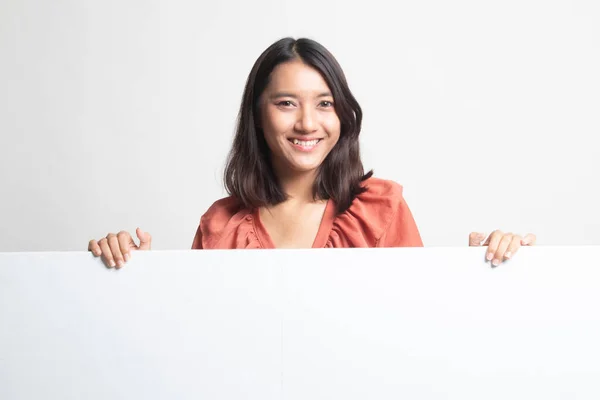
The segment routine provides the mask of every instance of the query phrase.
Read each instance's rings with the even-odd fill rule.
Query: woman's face
[[[300,61],[290,61],[279,65],[272,71],[269,83],[261,97],[261,124],[265,139],[271,151],[273,167],[278,175],[316,171],[337,142],[340,135],[340,122],[334,108],[333,97],[328,85],[318,71]]]

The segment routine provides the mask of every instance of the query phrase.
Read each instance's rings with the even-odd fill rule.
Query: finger
[[[526,246],[532,246],[536,244],[537,238],[535,234],[531,234],[532,233],[525,235],[525,236],[521,241],[521,245]]]
[[[469,236],[469,246],[482,246],[482,243],[486,237],[486,233],[476,232],[471,232]]]
[[[495,253],[492,261],[492,265],[497,266],[504,260],[504,256],[511,242],[514,235],[509,233],[503,235],[498,245],[497,249]]]
[[[122,231],[117,234],[117,237],[120,248],[120,250],[123,256],[125,262],[129,261],[130,257],[130,253],[129,251],[132,246],[136,246],[132,239],[130,234],[126,231]]]
[[[503,234],[500,230],[496,230],[491,234],[487,241],[488,242],[488,246],[486,258],[489,261],[493,260],[494,256],[496,252],[501,239],[502,239],[503,235]]]
[[[101,250],[102,255],[102,259],[104,260],[105,265],[109,268],[114,268],[116,265],[113,258],[108,242],[106,238],[104,238],[99,241],[99,246]]]
[[[108,243],[113,256],[114,262],[116,263],[116,267],[117,269],[121,268],[124,264],[124,260],[121,252],[119,243],[116,235],[112,233],[107,236]]]
[[[150,250],[151,248],[151,243],[152,239],[151,235],[147,232],[142,231],[139,227],[136,230],[136,234],[140,241],[140,244],[138,248],[140,250]]]
[[[97,257],[101,255],[102,253],[100,248],[96,240],[92,239],[93,240],[90,240],[88,247],[88,251],[91,251],[93,255]]]
[[[518,235],[514,235],[508,247],[506,252],[504,254],[504,259],[506,260],[512,258],[516,252],[517,252],[521,245],[522,236]]]

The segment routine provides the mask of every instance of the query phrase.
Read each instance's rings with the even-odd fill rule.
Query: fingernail
[[[110,266],[114,268],[116,265],[114,261],[112,259],[110,262]]]
[[[125,262],[128,262],[130,258],[129,254],[128,253],[124,255]]]
[[[492,253],[488,253],[486,257],[486,258],[488,261],[492,260],[493,256],[493,255]]]
[[[500,261],[496,259],[495,258],[492,262],[492,265],[497,266],[500,264]]]
[[[504,257],[508,259],[510,259],[512,255],[512,254],[511,252],[507,252]]]

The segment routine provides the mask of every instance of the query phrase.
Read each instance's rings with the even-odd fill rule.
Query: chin
[[[303,173],[315,172],[319,167],[321,165],[316,165],[314,166],[296,166],[292,167],[292,169],[294,172]]]
[[[308,163],[310,164],[302,163],[292,163],[288,164],[291,170],[295,172],[302,173],[314,172],[315,171],[320,167],[321,163]]]

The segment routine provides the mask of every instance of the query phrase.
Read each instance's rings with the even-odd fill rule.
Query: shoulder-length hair
[[[336,59],[325,47],[313,40],[302,38],[297,40],[287,37],[274,43],[264,51],[256,61],[247,79],[238,116],[236,131],[232,147],[228,156],[224,174],[224,181],[227,192],[240,200],[245,207],[252,208],[278,204],[286,200],[287,196],[279,184],[271,164],[270,152],[260,125],[260,98],[269,81],[271,73],[276,66],[282,63],[298,59],[320,72],[330,89],[334,99],[334,107],[340,121],[340,136],[338,141],[319,167],[313,189],[314,199],[333,199],[338,213],[342,213],[348,209],[356,196],[367,189],[360,183],[372,176],[372,171],[365,174],[360,155],[358,140],[362,121],[362,110],[349,88],[343,71]]]

